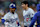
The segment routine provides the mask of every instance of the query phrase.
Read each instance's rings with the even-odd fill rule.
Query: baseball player
[[[29,5],[27,1],[23,1],[22,4],[23,11],[24,23],[24,27],[29,27],[29,23],[30,24],[32,19],[34,15],[34,11],[32,10],[33,9],[28,7]]]
[[[2,18],[5,19],[5,27],[18,27],[19,25],[19,21],[17,13],[15,12],[16,8],[16,4],[15,3],[11,3],[9,7],[10,9],[10,11]]]

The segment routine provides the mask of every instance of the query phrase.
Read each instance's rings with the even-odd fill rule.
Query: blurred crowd
[[[23,17],[21,14],[22,14],[21,2],[24,1],[24,0],[0,0],[0,20],[6,13],[9,12],[9,5],[10,5],[10,3],[15,2],[16,3],[16,7],[17,7],[17,13],[18,13],[20,19]],[[32,8],[36,12],[36,6],[38,3],[40,3],[40,0],[25,0],[29,2],[29,7]],[[20,11],[21,11],[21,12]],[[20,12],[20,13],[19,13]],[[20,14],[20,15],[19,14]]]

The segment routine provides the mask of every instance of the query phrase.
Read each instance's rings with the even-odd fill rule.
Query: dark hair
[[[28,1],[24,1],[20,4],[24,3],[25,5],[28,4]]]
[[[27,3],[29,8],[29,2],[28,1],[24,1],[20,4],[24,3],[26,5]]]

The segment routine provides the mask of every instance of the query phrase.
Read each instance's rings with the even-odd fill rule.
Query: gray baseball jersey
[[[31,22],[31,19],[34,15],[34,11],[30,8],[27,9],[29,10],[23,10],[23,14],[24,20],[24,26],[28,26]]]
[[[19,22],[18,16],[16,12],[13,14],[10,12],[9,12],[3,17],[6,21],[7,18],[10,22],[6,22],[5,25],[6,25],[7,23],[8,27],[18,27],[17,23],[15,22],[18,21]]]

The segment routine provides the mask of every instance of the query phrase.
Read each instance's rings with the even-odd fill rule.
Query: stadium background
[[[25,0],[23,0],[0,0],[0,20],[8,11],[9,13],[9,5],[11,2],[15,2],[16,3],[17,11],[16,11],[19,16],[20,21],[23,21],[22,9],[23,10],[21,6],[21,2]],[[27,1],[29,2],[29,7],[32,8],[36,13],[36,6],[39,2],[40,4],[40,0],[26,0]],[[1,19],[0,21],[1,23]]]

